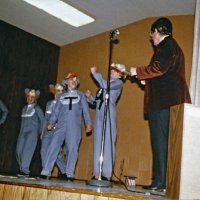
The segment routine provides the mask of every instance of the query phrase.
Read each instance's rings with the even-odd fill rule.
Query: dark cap
[[[166,18],[162,17],[164,18],[160,18],[155,21],[152,25],[151,27],[151,31],[154,32],[155,30],[156,29],[157,29],[159,33],[166,35],[172,35],[172,24],[170,20]]]

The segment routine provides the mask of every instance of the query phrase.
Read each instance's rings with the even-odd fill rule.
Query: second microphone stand
[[[92,179],[87,181],[86,184],[99,187],[111,187],[112,185],[110,181],[106,180],[102,180],[102,169],[104,157],[104,153],[105,137],[107,125],[108,114],[110,115],[109,103],[110,99],[110,78],[111,66],[112,54],[113,44],[117,44],[119,40],[115,39],[114,41],[114,35],[115,37],[116,33],[117,32],[113,31],[111,33],[110,31],[109,49],[109,60],[108,67],[107,82],[107,86],[105,98],[104,116],[103,123],[102,136],[101,147],[101,151],[99,161],[99,175],[97,181],[96,179]],[[109,116],[109,119],[110,121],[110,117]],[[111,126],[110,129],[111,131]],[[111,147],[112,149],[112,146]]]

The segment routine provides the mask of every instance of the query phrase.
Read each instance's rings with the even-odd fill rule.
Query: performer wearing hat
[[[57,99],[62,93],[63,91],[63,87],[61,84],[57,83],[55,86],[51,84],[50,86],[49,84],[50,92],[55,95],[54,96],[55,99],[47,102],[45,114],[45,118],[42,131],[41,138],[42,143],[41,146],[41,152],[40,150],[42,163],[42,168],[44,168],[46,160],[47,155],[47,151],[48,149],[53,136],[53,133],[54,129],[53,129],[50,131],[47,130],[47,128],[48,122],[55,106]],[[62,151],[60,151],[57,158],[56,163],[61,173],[61,177],[62,179],[62,174],[65,174],[66,163],[61,152]]]
[[[81,138],[81,128],[82,114],[83,114],[86,126],[86,132],[90,132],[92,128],[92,124],[89,111],[89,107],[85,95],[80,91],[76,89],[79,83],[79,79],[77,77],[75,73],[69,73],[63,82],[63,83],[67,85],[67,91],[62,93],[59,97],[56,103],[54,111],[51,116],[49,121],[48,130],[55,128],[51,142],[48,149],[46,161],[45,165],[41,173],[41,178],[48,178],[51,174],[54,165],[61,148],[63,142],[65,142],[66,156],[67,161],[66,164],[66,169],[65,171],[66,175],[65,179],[72,181],[74,180],[74,176],[75,168],[78,157],[78,151]]]
[[[121,79],[125,76],[126,70],[124,64],[114,64],[114,62],[111,66],[110,93],[109,105],[110,116],[109,113],[107,117],[105,137],[104,150],[103,160],[102,173],[102,180],[110,180],[112,173],[115,157],[115,146],[117,130],[116,129],[116,103],[121,93],[123,82]],[[97,93],[95,99],[89,90],[86,93],[87,98],[88,102],[92,104],[96,104],[96,113],[94,129],[94,148],[93,169],[93,179],[98,179],[99,175],[100,159],[101,147],[103,128],[104,115],[105,103],[105,97],[107,86],[107,81],[103,79],[101,74],[97,72],[97,67],[91,67],[91,73],[94,79],[97,81],[100,88]]]
[[[0,125],[4,123],[7,117],[8,111],[7,107],[5,105],[1,99],[0,101]]]
[[[39,90],[30,89],[26,88],[25,91],[26,98],[27,104],[22,110],[21,119],[22,117],[20,132],[18,138],[16,150],[16,158],[19,165],[20,172],[17,176],[29,176],[30,172],[30,169],[29,169],[32,158],[37,144],[39,134],[42,132],[42,125],[44,120],[44,116],[43,112],[39,106],[37,104],[37,99],[39,98],[40,92]]]

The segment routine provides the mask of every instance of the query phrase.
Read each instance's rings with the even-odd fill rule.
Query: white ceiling
[[[194,14],[195,12],[195,8],[196,0],[70,0],[73,4],[95,16],[96,21],[88,25],[77,28],[73,27],[50,15],[26,3],[22,0],[0,0],[0,19],[8,23],[26,31],[59,46],[62,46],[92,36],[118,28],[142,19],[150,17],[159,16],[183,15]]]

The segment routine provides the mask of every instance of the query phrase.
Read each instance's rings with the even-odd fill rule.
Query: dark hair
[[[162,17],[164,18],[160,18],[155,21],[152,25],[151,27],[151,31],[154,32],[155,30],[156,29],[157,29],[159,33],[166,35],[172,35],[172,24],[170,20],[166,18]]]

